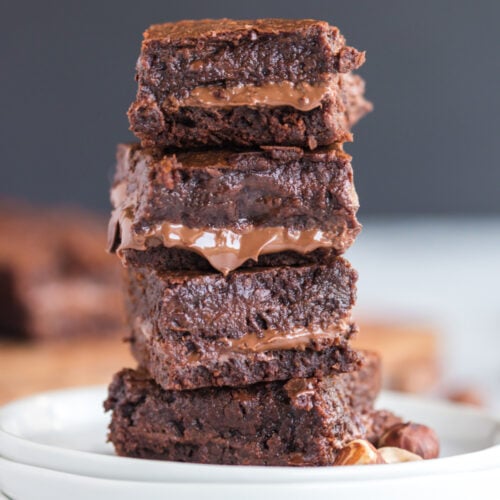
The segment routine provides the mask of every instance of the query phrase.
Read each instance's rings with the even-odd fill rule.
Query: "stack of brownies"
[[[339,450],[358,437],[375,442],[383,431],[397,420],[388,412],[372,409],[380,386],[380,364],[376,355],[352,350],[348,342],[357,329],[351,318],[357,273],[340,255],[352,244],[361,228],[356,218],[358,203],[349,156],[342,149],[342,142],[352,140],[350,127],[371,108],[363,98],[364,80],[351,72],[364,62],[364,53],[347,46],[338,29],[324,22],[283,20],[234,21],[228,20],[182,21],[152,26],[145,32],[137,68],[138,94],[129,111],[131,128],[142,143],[119,146],[117,169],[111,196],[114,209],[110,224],[110,249],[119,256],[125,267],[131,347],[140,368],[121,370],[112,381],[105,407],[113,412],[109,436],[119,455],[217,464],[332,465]]]

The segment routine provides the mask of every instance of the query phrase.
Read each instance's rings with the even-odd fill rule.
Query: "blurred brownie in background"
[[[0,201],[0,316],[0,338],[60,339],[93,334],[99,335],[117,332],[122,325],[123,311],[119,264],[105,252],[106,224],[99,216],[67,207],[53,208],[36,207],[10,201]]]

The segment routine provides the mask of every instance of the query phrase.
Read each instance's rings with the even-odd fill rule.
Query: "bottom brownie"
[[[261,383],[242,388],[207,388],[188,391],[166,391],[153,381],[146,371],[124,369],[116,375],[110,386],[105,408],[113,411],[109,437],[119,455],[133,457],[216,464],[320,466],[333,464],[337,452],[351,440],[359,438],[375,439],[396,419],[387,412],[373,411],[373,402],[380,388],[380,363],[376,354],[366,354],[361,368],[354,372],[321,379],[292,379],[286,382]]]

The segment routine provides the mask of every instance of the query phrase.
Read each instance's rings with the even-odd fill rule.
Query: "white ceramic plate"
[[[240,484],[229,480],[223,483],[176,483],[123,481],[82,476],[25,465],[0,459],[0,486],[3,492],[11,498],[18,500],[110,500],[114,499],[129,500],[145,499],[150,500],[218,500],[225,499],[252,500],[302,500],[312,498],[316,500],[360,500],[373,499],[394,500],[451,499],[456,500],[464,499],[498,500],[499,474],[493,475],[492,471],[479,471],[462,474],[442,474],[395,478],[389,481],[380,479],[362,480],[358,478],[342,481],[299,482],[257,483]],[[373,470],[389,466],[372,467]]]
[[[219,466],[131,459],[113,456],[112,446],[106,443],[106,430],[109,418],[101,408],[107,391],[103,386],[44,393],[12,403],[0,409],[0,455],[6,459],[0,469],[13,467],[20,464],[36,467],[37,478],[47,477],[48,471],[39,472],[44,469],[82,476],[131,482],[186,483],[203,485],[203,492],[209,483],[223,485],[246,483],[243,489],[256,484],[280,484],[288,489],[288,485],[330,483],[339,488],[340,484],[381,482],[415,478],[428,481],[451,474],[465,480],[469,475],[484,475],[483,484],[489,476],[500,484],[500,425],[498,420],[479,411],[448,403],[422,399],[394,393],[384,393],[379,400],[378,406],[388,408],[409,419],[428,424],[437,431],[442,442],[442,458],[437,460],[373,467],[308,468]],[[29,474],[30,467],[22,469],[18,474]]]

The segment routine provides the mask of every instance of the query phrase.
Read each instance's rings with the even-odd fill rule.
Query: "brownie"
[[[132,331],[132,354],[151,374],[158,384],[167,389],[180,390],[227,386],[234,387],[245,386],[263,381],[285,380],[295,377],[321,377],[337,373],[349,372],[356,368],[359,363],[359,357],[355,351],[345,346],[340,347],[330,342],[317,342],[313,348],[288,349],[284,348],[253,352],[240,352],[227,348],[220,342],[208,341],[203,344],[204,354],[185,354],[190,346],[185,347],[178,341],[153,339],[139,329]],[[280,338],[286,337],[285,333],[280,333]],[[185,342],[189,342],[188,335]],[[252,337],[251,342],[256,342]]]
[[[359,205],[353,182],[350,158],[339,146],[311,152],[289,147],[268,147],[256,151],[236,152],[225,150],[167,154],[154,150],[146,150],[136,145],[119,145],[117,170],[111,197],[115,209],[110,224],[110,248],[121,252],[127,248],[144,249],[155,243],[197,251],[216,264],[220,253],[231,253],[236,265],[260,254],[286,250],[309,251],[321,246],[335,249],[337,253],[342,253],[352,244],[361,228],[355,216]]]
[[[321,21],[303,20],[264,19],[253,21],[237,21],[221,19],[190,21],[153,25],[145,32],[137,67],[138,90],[136,99],[129,110],[131,129],[141,140],[143,145],[182,148],[237,145],[244,147],[267,144],[315,147],[351,139],[350,128],[371,106],[363,98],[363,87],[343,77],[364,63],[364,53],[345,45],[345,40],[337,28]]]
[[[356,329],[351,320],[350,313],[355,300],[357,274],[346,261],[331,254],[327,255],[319,262],[293,266],[255,267],[236,270],[226,277],[217,272],[191,271],[169,271],[168,260],[154,259],[158,252],[154,248],[152,257],[148,260],[151,251],[136,252],[137,263],[129,262],[127,269],[129,321],[132,329],[132,350],[139,363],[146,367],[159,383],[166,389],[188,389],[205,386],[245,385],[260,381],[312,376],[353,369],[357,361],[355,354],[345,346]]]
[[[120,331],[124,323],[123,293],[121,287],[120,267],[116,260],[104,252],[105,232],[105,220],[93,214],[67,207],[37,207],[3,200],[0,204],[0,314],[0,336],[16,338],[56,339],[95,334],[114,334]]]
[[[317,83],[323,81],[326,74],[335,73],[346,73],[359,67],[364,61],[364,54],[345,45],[345,40],[338,29],[323,21],[307,19],[264,19],[252,20],[205,19],[201,20],[190,20],[152,25],[145,32],[137,67],[139,83],[155,84],[159,91],[166,93],[174,93],[181,98],[186,90],[223,81],[232,87],[244,84],[261,85],[268,82],[302,82]]]
[[[241,388],[208,388],[189,391],[166,391],[154,381],[146,371],[123,370],[116,375],[110,386],[105,408],[113,411],[109,437],[119,455],[133,457],[216,464],[316,466],[333,464],[337,451],[353,439],[369,437],[375,442],[385,428],[384,422],[392,422],[385,411],[380,419],[372,406],[380,387],[380,365],[377,355],[366,354],[363,365],[357,371],[325,378],[293,379],[288,381],[261,383]]]

